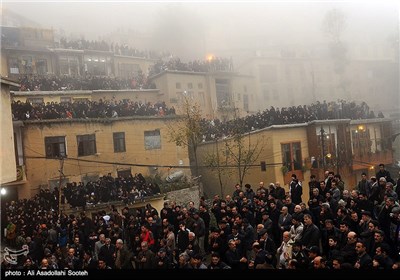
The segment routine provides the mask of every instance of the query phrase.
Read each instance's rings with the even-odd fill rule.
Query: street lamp
[[[1,188],[0,193],[2,196],[6,195],[7,192],[5,188]]]

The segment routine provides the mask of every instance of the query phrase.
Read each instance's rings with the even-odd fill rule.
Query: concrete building
[[[61,158],[64,159],[63,170],[63,183],[96,180],[100,176],[110,173],[114,176],[139,173],[146,175],[159,175],[163,178],[169,174],[170,168],[175,166],[175,170],[182,170],[186,175],[190,175],[190,169],[184,167],[189,165],[188,150],[169,142],[166,132],[166,123],[173,123],[176,119],[172,117],[126,117],[125,118],[103,119],[44,120],[40,121],[24,121],[23,126],[19,128],[23,150],[20,156],[24,159],[26,176],[26,183],[18,191],[18,198],[29,198],[36,194],[41,187],[53,189],[59,184]]]
[[[348,119],[336,120],[313,121],[308,123],[285,125],[274,125],[261,130],[251,132],[242,136],[243,142],[241,153],[234,149],[234,137],[200,144],[198,148],[199,162],[205,166],[210,166],[210,158],[214,158],[213,168],[207,167],[200,169],[205,192],[210,198],[215,194],[232,194],[235,184],[241,182],[238,174],[243,173],[243,167],[248,169],[243,184],[249,183],[256,188],[261,180],[267,185],[278,181],[288,191],[288,186],[292,174],[296,174],[298,179],[303,182],[303,201],[308,198],[308,183],[310,175],[316,175],[317,180],[323,180],[325,170],[329,170],[341,175],[347,189],[353,189],[360,178],[363,171],[370,175],[376,174],[374,170],[380,163],[389,164],[393,163],[393,150],[391,144],[391,119],[371,119],[352,121]],[[250,152],[258,155],[254,161],[245,161]],[[237,158],[241,155],[241,171],[239,170]],[[220,182],[218,174],[222,174]]]
[[[211,119],[218,118],[222,120],[226,120],[233,119],[235,116],[240,117],[256,112],[257,103],[255,94],[254,81],[254,77],[231,72],[198,72],[176,71],[167,70],[150,78],[156,85],[162,95],[162,99],[171,107],[174,106],[179,113],[179,103],[183,95],[191,96],[201,107],[203,115],[207,118]]]
[[[11,99],[9,87],[12,86],[18,86],[18,83],[5,77],[1,76],[1,93],[0,102],[1,106],[0,121],[1,140],[0,149],[0,179],[1,193],[0,195],[3,207],[5,201],[11,200],[17,198],[17,191],[16,182],[23,180],[22,167],[18,165],[18,159],[16,156],[16,134],[14,133],[11,109]]]
[[[387,112],[399,109],[398,60],[393,50],[378,48],[369,51],[362,47],[355,49],[351,49],[342,67],[338,68],[337,63],[328,55],[326,46],[304,51],[301,47],[293,46],[290,51],[258,52],[256,56],[249,57],[236,67],[236,70],[243,74],[254,76],[257,98],[258,110],[263,110],[271,106],[280,107],[295,106],[305,104],[310,104],[317,101],[336,101],[337,99],[363,101],[370,105],[377,115],[378,111]],[[377,94],[381,97],[380,102],[376,102]],[[375,56],[369,55],[373,53],[380,54]]]
[[[9,86],[19,86],[16,82],[1,76],[1,97],[0,101],[1,107],[1,143],[0,166],[0,185],[14,181],[17,179],[16,162],[14,143],[14,138],[11,109],[11,99],[10,95]]]

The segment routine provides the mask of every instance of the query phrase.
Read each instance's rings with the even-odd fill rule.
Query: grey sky
[[[262,38],[272,44],[305,44],[322,42],[326,39],[321,29],[322,21],[326,12],[333,8],[338,8],[344,12],[347,20],[346,30],[343,34],[344,40],[358,42],[368,42],[385,41],[388,36],[398,33],[399,10],[397,1],[302,1],[264,1],[242,2],[235,1],[225,2],[207,2],[203,1],[191,2],[170,2],[166,1],[150,2],[115,1],[111,2],[97,1],[46,1],[42,2],[32,1],[19,2],[15,1],[3,1],[3,7],[19,14],[38,23],[44,28],[63,29],[67,35],[83,36],[88,39],[108,38],[118,30],[134,30],[142,35],[152,37],[152,45],[164,45],[162,41],[158,42],[153,36],[166,38],[170,37],[174,38],[174,42],[166,42],[165,46],[173,48],[173,44],[193,44],[193,48],[204,52],[216,50],[225,50],[239,44],[244,41],[249,45],[255,43],[254,38]],[[179,45],[175,50],[179,50]]]

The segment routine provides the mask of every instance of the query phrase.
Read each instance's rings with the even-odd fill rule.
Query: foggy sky
[[[222,52],[228,49],[252,47],[260,40],[264,40],[263,44],[273,45],[286,44],[309,44],[325,42],[328,40],[322,30],[322,22],[326,12],[336,7],[345,13],[347,23],[343,38],[346,43],[375,42],[386,42],[388,37],[398,33],[399,5],[394,1],[351,1],[342,2],[329,1],[309,2],[305,1],[263,2],[172,2],[161,1],[157,2],[94,2],[66,1],[40,2],[31,1],[25,2],[3,1],[3,9],[8,9],[38,23],[43,28],[52,28],[57,31],[63,30],[67,36],[79,37],[83,36],[87,39],[111,38],[117,40],[113,35],[117,30],[122,31],[133,30],[143,38],[147,38],[147,43],[141,43],[130,35],[119,39],[132,44],[138,43],[138,48],[145,47],[152,49],[166,49],[180,53],[192,51],[195,59],[209,52],[218,51]]]

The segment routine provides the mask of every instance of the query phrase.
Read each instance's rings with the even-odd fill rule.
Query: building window
[[[37,74],[42,75],[43,75],[47,74],[48,70],[47,65],[47,60],[45,59],[38,59],[36,62],[36,70]]]
[[[248,94],[243,94],[243,108],[245,111],[249,111],[249,101]]]
[[[114,152],[116,153],[120,152],[124,152],[126,151],[125,142],[125,133],[123,132],[117,132],[113,134]]]
[[[230,85],[230,81],[227,79],[216,79],[215,82],[216,91],[217,105],[222,108],[224,107],[231,106],[231,100]]]
[[[10,58],[9,60],[10,74],[19,74],[19,66],[18,59],[16,58]]]
[[[150,131],[145,131],[144,134],[145,149],[147,150],[156,149],[161,149],[161,143],[160,130],[158,129]]]
[[[188,87],[189,89],[193,89],[193,84],[192,83],[188,83]]]
[[[33,105],[44,104],[44,99],[42,98],[34,97],[32,98],[27,98],[27,101]]]
[[[181,83],[176,83],[176,89],[181,89]]]
[[[92,155],[96,154],[96,139],[95,134],[90,134],[86,135],[79,135],[77,136],[78,152],[78,156],[85,156]]]
[[[66,157],[66,151],[65,136],[57,136],[55,137],[45,137],[45,141],[46,157],[49,158],[55,158]]]
[[[60,97],[60,103],[64,104],[65,103],[72,103],[72,98],[71,97],[67,97],[63,96],[65,97]]]
[[[282,158],[283,166],[287,167],[288,171],[301,170],[302,168],[302,163],[301,146],[300,142],[295,142],[291,143],[281,144],[282,152]]]
[[[356,130],[352,130],[352,137],[353,141],[352,142],[354,155],[356,155],[362,157],[367,155],[371,152],[371,148],[372,142],[370,139],[370,136],[369,129],[366,129],[364,125],[359,125],[357,129]]]
[[[202,83],[198,83],[198,88],[201,89],[203,88],[203,84]]]

